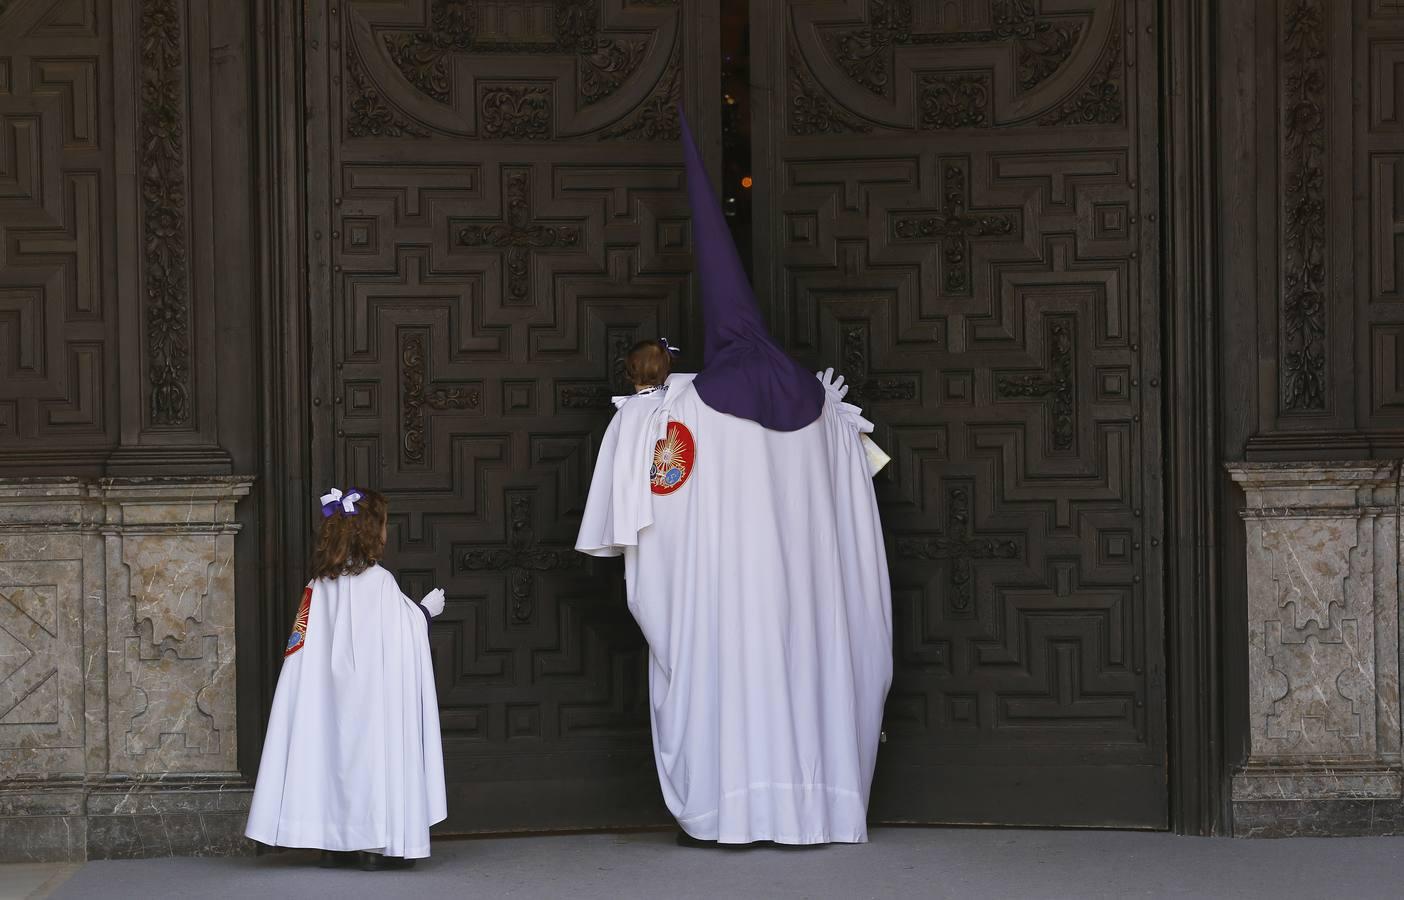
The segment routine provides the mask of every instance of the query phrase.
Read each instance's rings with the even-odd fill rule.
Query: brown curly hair
[[[384,552],[385,544],[382,532],[388,513],[388,502],[384,495],[372,490],[361,489],[362,499],[356,503],[357,515],[347,515],[338,508],[331,516],[322,518],[312,561],[312,578],[317,579],[359,574],[376,564]]]
[[[667,380],[671,369],[671,354],[659,340],[645,340],[635,344],[625,358],[625,370],[633,384],[646,386],[661,385]]]

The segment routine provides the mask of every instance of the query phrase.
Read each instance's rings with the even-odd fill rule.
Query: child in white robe
[[[307,586],[285,651],[245,835],[267,845],[321,849],[323,867],[358,864],[364,869],[405,868],[430,854],[429,827],[447,817],[437,700],[428,639],[428,620],[443,611],[444,592],[437,588],[417,604],[402,595],[393,576],[376,563],[385,547],[388,503],[377,491],[332,491],[322,497],[323,518]]]

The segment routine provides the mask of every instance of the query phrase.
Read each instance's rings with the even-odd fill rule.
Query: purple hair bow
[[[667,338],[665,337],[659,339],[659,342],[664,349],[671,355],[675,356],[679,354],[680,350],[678,347],[671,345]]]
[[[334,487],[320,497],[323,518],[330,517],[337,513],[339,508],[343,515],[355,515],[359,512],[354,504],[363,499],[363,494],[357,489],[352,489],[345,493]]]

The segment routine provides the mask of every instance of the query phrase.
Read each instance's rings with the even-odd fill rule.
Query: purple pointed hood
[[[816,421],[822,413],[825,392],[817,378],[792,359],[770,335],[741,263],[718,200],[685,117],[680,112],[696,267],[700,277],[704,335],[704,366],[693,382],[700,399],[714,410],[756,422],[766,428],[779,431],[796,431]]]

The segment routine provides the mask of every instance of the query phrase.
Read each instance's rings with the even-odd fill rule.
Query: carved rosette
[[[153,426],[188,426],[191,421],[191,304],[188,265],[187,200],[184,107],[184,55],[180,7],[174,0],[143,0],[141,9],[140,106],[140,147],[145,315],[144,327],[149,385],[149,415]]]
[[[1326,409],[1326,303],[1328,268],[1326,236],[1327,209],[1325,175],[1327,144],[1327,26],[1324,0],[1297,0],[1284,6],[1284,41],[1281,57],[1282,150],[1283,232],[1281,333],[1281,406],[1284,411],[1312,412]]]

